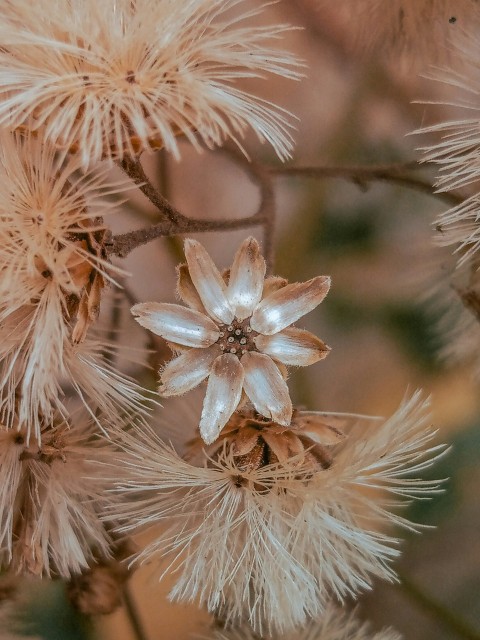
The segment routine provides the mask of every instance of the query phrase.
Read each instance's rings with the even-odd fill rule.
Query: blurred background
[[[376,627],[392,625],[409,640],[448,640],[459,636],[426,608],[421,598],[439,603],[480,631],[480,502],[479,498],[480,410],[478,387],[471,362],[447,362],[441,357],[452,338],[438,324],[447,307],[460,304],[448,296],[451,256],[433,243],[433,221],[447,206],[440,198],[387,181],[356,184],[352,180],[279,176],[274,179],[277,209],[275,233],[275,273],[294,281],[331,273],[334,285],[325,301],[301,323],[324,339],[333,350],[327,359],[310,368],[291,372],[290,384],[295,403],[319,410],[389,415],[397,408],[406,393],[422,387],[431,397],[438,439],[453,444],[452,452],[432,470],[433,477],[449,478],[444,496],[411,505],[408,517],[432,527],[419,536],[401,534],[404,553],[396,568],[407,578],[404,585],[378,584],[360,599],[360,616],[371,619]],[[289,22],[302,28],[289,33],[284,44],[307,62],[301,82],[270,79],[251,88],[295,114],[296,146],[291,166],[340,166],[403,163],[422,157],[416,149],[434,140],[409,134],[425,124],[447,119],[453,108],[413,101],[449,101],[456,90],[426,79],[431,65],[456,64],[443,52],[447,42],[437,40],[419,56],[415,50],[389,50],[362,44],[353,12],[339,10],[350,4],[304,0],[284,0],[265,9],[264,22]],[[193,217],[242,217],[256,212],[260,192],[243,162],[220,150],[199,155],[184,142],[179,163],[161,153],[146,160],[147,172],[181,211]],[[47,640],[132,640],[137,638],[123,609],[88,623],[69,607],[62,583],[33,585],[22,615],[31,633]],[[129,589],[147,640],[187,640],[191,631],[206,628],[209,618],[195,608],[168,603],[168,582],[157,584],[148,567],[134,575]],[[175,266],[181,259],[181,242],[161,239],[134,251],[123,264],[132,275],[127,286],[137,300],[175,301]],[[263,240],[261,227],[246,231],[198,234],[220,268],[228,266],[240,241],[250,232]],[[134,194],[123,215],[108,220],[115,233],[143,226],[156,215],[142,195]],[[254,161],[277,167],[278,161],[252,138],[245,143]],[[146,337],[130,320],[125,306],[121,322],[141,347]],[[410,174],[433,183],[434,171],[426,165]],[[143,381],[155,388],[156,376],[142,371]],[[196,400],[185,397],[181,402],[194,413]],[[166,403],[165,417],[180,409]],[[425,24],[425,38],[432,37]],[[456,21],[452,28],[465,28]]]

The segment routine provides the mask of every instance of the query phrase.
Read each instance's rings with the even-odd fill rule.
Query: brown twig
[[[137,640],[148,640],[148,637],[143,626],[139,612],[131,594],[128,583],[125,583],[123,590],[123,599],[125,610],[133,631]]]
[[[123,170],[132,180],[165,218],[165,222],[168,221],[173,225],[177,225],[182,223],[188,222],[188,218],[179,212],[152,184],[148,178],[139,159],[125,156],[119,164]]]
[[[377,181],[397,184],[441,199],[450,206],[455,206],[461,203],[464,198],[457,193],[445,192],[436,192],[434,186],[428,181],[408,174],[407,171],[421,167],[417,162],[400,164],[361,166],[340,166],[300,167],[277,167],[269,169],[275,176],[295,176],[307,178],[322,179],[327,178],[348,180],[365,190],[371,183]]]
[[[189,218],[176,209],[149,181],[139,160],[130,158],[124,159],[121,164],[122,168],[156,207],[163,219],[147,228],[132,231],[114,236],[109,249],[111,254],[124,258],[134,249],[157,238],[192,233],[234,230],[260,225],[264,225],[264,251],[270,271],[273,264],[273,238],[275,219],[275,195],[273,178],[280,176],[294,176],[319,179],[329,178],[348,180],[365,190],[372,182],[379,181],[397,184],[441,199],[452,207],[463,201],[462,196],[456,193],[435,192],[434,187],[429,181],[410,175],[407,171],[420,168],[417,162],[400,164],[361,166],[286,167],[269,167],[256,163],[251,163],[241,156],[227,148],[221,149],[230,155],[246,169],[252,178],[260,186],[261,200],[257,212],[250,216],[238,219],[207,219]]]
[[[188,233],[193,233],[228,230],[234,230],[264,224],[264,216],[258,213],[248,217],[239,219],[203,220],[205,219],[187,219],[189,223],[173,224],[169,222],[161,222],[145,229],[136,230],[115,236],[112,243],[111,253],[122,258],[126,257],[132,250],[157,238]]]
[[[273,228],[274,212],[274,192],[271,178],[268,172],[258,166],[251,174],[256,176],[260,183],[262,198],[258,211],[250,216],[238,219],[200,219],[187,217],[170,204],[149,181],[139,161],[129,158],[122,161],[121,167],[137,185],[163,216],[162,220],[149,227],[114,236],[109,247],[109,253],[125,258],[132,250],[157,238],[190,233],[242,229],[253,226],[268,225],[270,232]],[[271,237],[267,238],[267,249],[271,255]]]

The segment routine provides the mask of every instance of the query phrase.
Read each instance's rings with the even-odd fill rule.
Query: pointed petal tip
[[[209,433],[208,430],[205,429],[203,425],[200,425],[200,432],[201,438],[202,438],[206,445],[210,445],[214,443],[218,437],[220,430],[219,430],[217,434],[213,433]]]
[[[250,247],[253,249],[260,251],[260,245],[256,238],[254,236],[250,235],[244,240],[240,246],[240,248],[245,247]]]
[[[310,282],[312,283],[316,283],[319,287],[326,288],[327,292],[331,288],[332,280],[331,276],[327,275],[320,275],[322,276],[317,276],[311,279]]]
[[[198,241],[192,238],[186,238],[184,241],[184,252],[186,256],[190,251],[199,247],[200,247],[204,248],[202,244]]]
[[[148,303],[136,303],[138,304],[133,305],[130,310],[133,316],[137,319],[137,317],[143,315],[147,310],[146,305],[148,305]]]
[[[291,406],[286,408],[286,410],[276,415],[272,415],[272,419],[279,424],[288,428],[291,424],[293,410]]]

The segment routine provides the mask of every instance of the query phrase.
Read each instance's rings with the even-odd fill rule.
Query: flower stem
[[[440,199],[452,207],[461,203],[464,199],[460,194],[445,192],[436,192],[434,186],[429,181],[410,175],[407,171],[422,167],[416,162],[404,163],[404,164],[353,166],[283,167],[277,167],[269,169],[275,176],[294,176],[318,179],[343,179],[354,183],[362,189],[366,189],[371,182],[379,181],[397,184],[426,194]]]
[[[125,583],[123,590],[123,600],[126,613],[133,631],[137,640],[148,640],[148,637],[143,626],[138,609],[130,592],[128,583]]]
[[[462,618],[439,602],[435,600],[427,593],[404,575],[400,575],[401,583],[401,587],[408,596],[445,626],[452,631],[458,636],[468,640],[480,640],[480,631],[473,628]]]
[[[161,221],[149,227],[114,236],[109,247],[109,253],[125,258],[132,250],[157,238],[183,234],[227,230],[235,230],[258,225],[266,225],[266,255],[267,263],[271,264],[272,260],[273,244],[272,239],[274,215],[274,190],[268,172],[258,169],[262,174],[261,188],[262,194],[261,203],[257,212],[250,216],[238,219],[205,219],[189,218],[176,209],[151,183],[145,173],[141,164],[137,159],[126,158],[119,164],[122,168],[158,210],[162,217]]]

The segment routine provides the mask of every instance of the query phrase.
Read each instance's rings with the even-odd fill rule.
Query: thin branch
[[[221,149],[241,164],[260,187],[261,199],[258,211],[250,216],[238,219],[200,219],[187,217],[174,207],[152,184],[147,177],[139,160],[126,157],[121,163],[121,167],[159,211],[162,217],[158,223],[146,228],[132,231],[113,237],[109,252],[124,259],[133,249],[161,237],[167,237],[189,233],[236,230],[259,225],[264,225],[264,252],[270,272],[273,265],[273,241],[275,218],[275,195],[273,178],[277,176],[295,176],[319,179],[330,178],[350,181],[365,190],[371,182],[379,181],[397,184],[441,199],[452,207],[463,201],[462,196],[456,193],[435,192],[434,187],[429,181],[411,175],[407,172],[419,168],[419,164],[415,162],[400,164],[360,166],[286,167],[269,167],[256,163],[252,163],[227,147]]]
[[[260,188],[260,203],[258,211],[255,215],[259,217],[264,228],[264,232],[263,253],[266,261],[268,274],[272,272],[274,259],[274,235],[276,216],[276,212],[275,191],[273,177],[269,167],[256,162],[252,162],[236,149],[228,146],[220,148],[222,152],[225,153],[237,163],[241,165],[250,176],[252,180],[258,184]]]
[[[131,158],[126,158],[121,162],[121,167],[159,211],[164,219],[149,227],[114,236],[109,247],[109,253],[124,258],[135,248],[161,237],[166,237],[188,233],[196,233],[227,230],[236,230],[254,226],[263,225],[268,226],[269,232],[266,239],[267,262],[271,263],[273,222],[275,210],[274,205],[274,190],[272,180],[268,171],[259,165],[252,166],[251,171],[252,176],[259,182],[261,191],[261,201],[258,211],[253,215],[237,219],[205,219],[189,218],[176,209],[149,181],[139,161]]]
[[[165,221],[169,221],[174,225],[184,222],[188,222],[188,219],[175,208],[152,184],[148,178],[139,159],[125,156],[119,165],[123,170],[132,180],[165,218]]]
[[[408,596],[440,622],[458,636],[468,640],[480,640],[480,631],[473,628],[463,619],[430,596],[408,578],[403,575],[401,577],[401,587]]]
[[[126,257],[132,250],[157,238],[188,233],[195,233],[215,231],[243,229],[249,227],[264,224],[264,215],[258,213],[248,217],[239,219],[223,219],[219,220],[207,219],[187,219],[188,223],[175,224],[165,221],[144,229],[137,230],[114,236],[111,247],[109,252],[122,258]]]
[[[465,199],[457,193],[441,192],[435,191],[435,187],[427,180],[409,175],[406,171],[420,167],[417,162],[403,164],[360,166],[287,167],[278,167],[270,168],[271,173],[278,176],[294,176],[319,179],[327,178],[348,180],[363,189],[368,188],[369,184],[376,181],[398,184],[440,199],[450,206],[456,206]]]
[[[128,583],[126,583],[123,588],[123,600],[126,613],[133,631],[137,640],[148,640],[148,637],[143,627],[139,613],[129,589]]]

